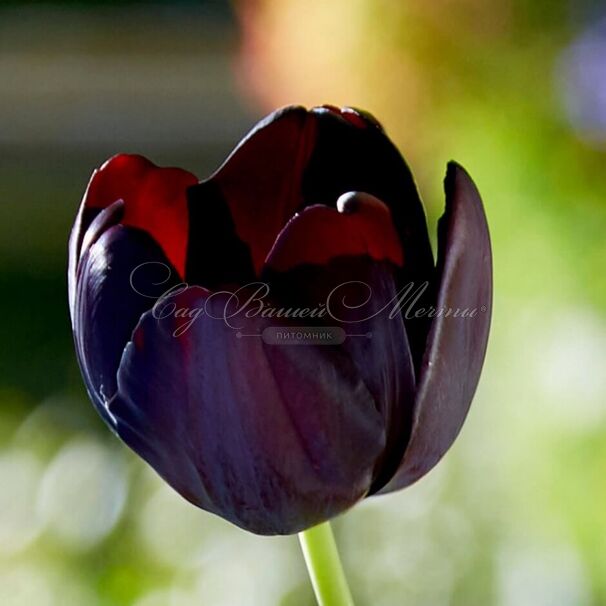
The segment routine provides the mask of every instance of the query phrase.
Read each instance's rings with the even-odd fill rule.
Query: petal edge
[[[399,468],[394,476],[381,492],[388,492],[408,486],[430,471],[449,449],[459,433],[465,419],[478,383],[486,351],[492,306],[492,256],[487,222],[480,195],[471,178],[460,165],[450,162],[445,180],[446,210],[439,224],[438,264],[437,269],[438,291],[436,309],[477,309],[475,317],[436,316],[432,323],[422,364],[415,406],[412,435]]]

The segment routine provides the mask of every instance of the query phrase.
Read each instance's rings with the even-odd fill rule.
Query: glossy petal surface
[[[145,232],[120,225],[115,225],[102,233],[91,246],[87,247],[79,264],[74,312],[74,334],[78,356],[88,390],[103,416],[107,419],[105,404],[115,393],[117,372],[123,350],[142,314],[152,307],[158,297],[169,288],[179,282],[177,272],[169,263],[158,244]]]
[[[291,534],[340,513],[365,495],[373,479],[373,470],[385,444],[385,428],[372,396],[346,353],[334,348],[302,345],[295,347],[266,345],[259,336],[270,321],[259,318],[245,319],[235,330],[220,320],[230,295],[214,294],[193,287],[175,297],[177,308],[205,310],[185,332],[181,333],[185,320],[172,314],[159,320],[149,312],[144,316],[125,352],[118,376],[119,392],[110,407],[120,437],[145,459],[181,494],[202,508],[218,514],[244,528],[260,534]]]
[[[397,289],[396,274],[403,261],[400,243],[391,220],[390,212],[382,202],[367,194],[351,192],[338,199],[338,210],[323,206],[309,207],[293,218],[281,233],[268,258],[263,277],[270,286],[274,297],[285,307],[295,309],[307,306],[313,308],[325,303],[328,314],[320,321],[311,318],[306,324],[339,326],[348,336],[339,347],[348,354],[373,397],[387,429],[386,449],[376,467],[371,492],[381,486],[391,477],[402,457],[411,430],[415,383],[413,360],[402,316],[397,309]]]
[[[372,118],[365,117],[365,127],[360,124],[364,117],[358,112],[354,124],[351,120],[352,112],[346,111],[340,116],[325,108],[311,110],[317,121],[316,145],[306,168],[303,183],[303,196],[308,203],[334,206],[339,196],[348,191],[367,192],[381,200],[390,210],[395,228],[401,240],[405,264],[397,273],[398,286],[403,287],[409,283],[420,284],[430,279],[433,271],[433,257],[429,241],[424,211],[410,170],[397,149]],[[425,318],[409,318],[405,322],[415,364],[419,363],[424,350],[429,324]],[[430,303],[433,295],[428,289],[419,302],[420,306]]]
[[[303,172],[315,144],[316,123],[304,107],[292,106],[275,112],[263,120],[245,137],[219,169],[210,179],[220,190],[233,218],[238,237],[249,246],[253,266],[258,275],[279,231],[303,204],[302,189]],[[197,187],[193,189],[191,198],[195,199]],[[204,182],[201,188],[203,194]]]
[[[309,111],[301,107],[287,107],[268,116],[253,129],[212,177],[191,190],[190,205],[202,205],[209,182],[218,189],[229,208],[237,236],[249,249],[254,271],[258,274],[279,233],[294,214],[309,206],[319,204],[335,207],[340,196],[350,191],[366,192],[379,198],[390,208],[396,230],[400,238],[406,263],[397,273],[400,286],[412,282],[419,284],[430,279],[433,269],[433,260],[423,209],[410,171],[399,153],[373,117],[352,108],[317,107]],[[415,361],[420,361],[428,330],[428,321],[412,318],[406,322]],[[422,296],[420,304],[429,303],[433,295],[430,288]]]
[[[487,344],[492,304],[492,260],[488,228],[480,196],[471,178],[460,166],[450,163],[446,179],[446,211],[439,224],[438,295],[436,306],[437,310],[476,310],[474,317],[439,316],[433,320],[423,361],[416,399],[412,435],[399,469],[383,491],[397,490],[412,483],[428,472],[441,458],[452,445],[464,422],[479,379]]]

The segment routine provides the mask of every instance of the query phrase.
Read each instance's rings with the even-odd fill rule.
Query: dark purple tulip
[[[468,173],[452,162],[445,180],[446,210],[439,224],[437,267],[433,261],[423,209],[408,167],[379,124],[364,112],[327,106],[308,111],[298,106],[281,109],[260,122],[211,177],[201,182],[185,170],[157,167],[140,156],[117,155],[93,173],[70,238],[69,299],[77,355],[90,398],[111,429],[190,502],[260,535],[294,533],[331,518],[367,496],[401,489],[427,473],[448,450],[462,426],[479,378],[488,338],[492,293],[491,253],[488,230],[480,196]],[[297,344],[275,344],[289,331],[309,330]],[[288,316],[287,309],[314,309],[319,315]],[[261,314],[259,284],[268,287]],[[324,333],[334,335],[330,342],[317,341]]]

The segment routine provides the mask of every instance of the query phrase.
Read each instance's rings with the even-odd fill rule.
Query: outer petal
[[[91,398],[106,421],[110,421],[105,407],[107,400],[113,396],[116,390],[116,375],[123,350],[142,314],[151,308],[160,295],[179,282],[178,274],[168,261],[159,245],[146,232],[117,224],[105,229],[105,222],[95,223],[104,216],[99,215],[87,232],[82,245],[83,255],[79,263],[73,316],[73,328],[77,354],[84,378]]]
[[[370,492],[374,492],[390,479],[402,458],[411,431],[415,384],[413,361],[402,316],[397,310],[397,290],[395,274],[403,262],[401,246],[388,209],[383,203],[369,194],[351,192],[338,199],[337,210],[323,206],[309,207],[293,218],[280,234],[268,258],[263,276],[270,286],[273,297],[285,308],[293,309],[325,305],[328,314],[322,319],[299,320],[299,324],[338,326],[348,335],[340,347],[350,358],[371,394],[387,428],[386,448],[376,467]]]
[[[400,489],[414,482],[428,472],[449,449],[462,427],[478,382],[487,346],[492,304],[492,259],[488,228],[480,196],[471,178],[460,166],[450,163],[445,181],[446,197],[446,211],[439,224],[438,294],[436,310],[476,310],[474,317],[438,316],[433,320],[422,365],[415,405],[414,420],[411,438],[399,468],[382,492]]]
[[[210,179],[220,191],[229,208],[239,238],[249,246],[254,268],[258,273],[278,233],[303,202],[301,190],[302,176],[315,142],[315,123],[312,117],[303,107],[293,106],[276,111],[257,124]],[[196,196],[200,196],[199,204],[204,205],[205,182],[197,188],[193,188],[191,204],[196,203]]]
[[[192,286],[175,297],[176,308],[157,308],[156,319],[151,311],[144,316],[124,354],[118,376],[118,392],[110,407],[120,437],[158,471],[171,485],[194,504],[219,515],[248,530],[262,534],[291,534],[334,516],[367,494],[376,462],[386,442],[384,426],[371,395],[347,355],[331,347],[265,345],[259,334],[270,322],[257,317],[245,321],[240,336],[221,319],[230,294],[212,294]],[[177,309],[205,311],[183,332],[187,319],[175,317]]]
[[[82,244],[89,227],[99,214],[119,200],[125,204],[120,218],[120,223],[145,231],[154,238],[174,267],[184,276],[185,270],[185,260],[188,238],[188,218],[186,196],[186,189],[198,181],[194,175],[181,169],[159,167],[140,155],[120,154],[111,158],[93,172],[82,201],[70,236],[68,278],[70,285],[70,307],[74,302],[74,286],[78,262],[82,253]]]
[[[75,325],[77,289],[77,275],[80,258],[98,239],[107,229],[119,223],[123,215],[123,208],[124,204],[122,200],[118,200],[104,209],[95,209],[94,213],[87,213],[87,218],[82,217],[86,211],[85,206],[81,206],[70,235],[69,244],[68,275],[68,298],[71,322],[73,330]],[[86,229],[83,228],[86,223]]]

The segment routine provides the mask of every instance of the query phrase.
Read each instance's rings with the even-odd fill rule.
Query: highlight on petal
[[[359,128],[367,128],[371,126],[383,131],[383,127],[373,115],[366,111],[351,107],[346,107],[340,108],[330,104],[324,104],[319,107],[311,111],[325,109],[349,122],[353,125]]]
[[[313,108],[310,112],[315,116],[317,124],[316,144],[306,167],[303,183],[303,198],[309,204],[323,204],[331,207],[342,194],[351,191],[367,192],[380,200],[390,209],[393,223],[400,239],[405,261],[397,276],[398,284],[403,287],[411,282],[418,284],[430,280],[434,269],[433,256],[429,240],[424,210],[410,170],[399,151],[381,129],[372,125],[373,119],[356,110],[359,119],[365,118],[369,126],[363,129],[346,118],[349,114],[348,107],[341,110],[339,115],[327,108]],[[420,365],[429,328],[427,318],[405,318],[406,327],[416,367]],[[427,290],[421,295],[420,306],[431,303],[431,292]]]
[[[122,200],[118,200],[100,211],[91,221],[86,231],[80,236],[74,226],[70,236],[69,249],[68,270],[67,274],[68,282],[68,299],[72,329],[75,327],[75,309],[77,293],[77,273],[80,259],[105,231],[114,225],[118,224],[123,216],[124,204]]]
[[[337,202],[337,209],[319,205],[309,207],[293,217],[281,232],[267,258],[266,265],[275,271],[285,271],[299,264],[309,264],[322,265],[339,256],[366,256],[377,261],[391,261],[394,265],[402,266],[404,261],[400,241],[392,222],[389,209],[379,200],[372,195],[358,192],[351,192],[341,196]]]
[[[488,228],[480,195],[472,180],[463,168],[450,162],[445,182],[446,209],[439,226],[437,282],[438,292],[436,307],[438,311],[475,310],[472,316],[438,315],[433,320],[419,377],[411,439],[399,468],[393,478],[381,492],[396,490],[411,484],[428,472],[437,463],[450,447],[459,433],[468,411],[478,382],[486,351],[492,306],[492,258]]]
[[[78,267],[72,321],[77,354],[88,391],[103,417],[107,420],[106,403],[115,394],[117,371],[123,351],[142,314],[152,307],[160,295],[179,283],[178,275],[155,240],[146,232],[119,224],[111,226],[88,244],[87,240],[95,230],[94,221],[86,235],[83,247],[83,254]]]

